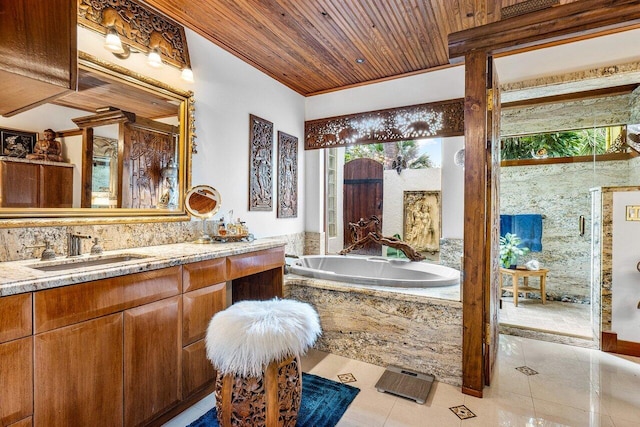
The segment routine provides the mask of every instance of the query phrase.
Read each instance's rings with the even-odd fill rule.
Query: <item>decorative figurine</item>
[[[34,147],[33,153],[26,156],[27,159],[38,160],[46,160],[60,162],[65,161],[61,155],[62,151],[62,145],[60,141],[55,140],[55,132],[51,129],[46,129],[44,132],[44,139],[37,141]]]

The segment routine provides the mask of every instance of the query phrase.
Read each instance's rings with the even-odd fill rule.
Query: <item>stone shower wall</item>
[[[590,188],[602,186],[621,186],[628,185],[631,167],[631,163],[627,161],[607,161],[594,163],[569,163],[545,165],[501,167],[500,213],[505,214],[543,214],[542,252],[528,254],[518,262],[522,264],[532,258],[538,259],[542,266],[549,269],[547,284],[547,295],[549,299],[579,302],[589,302],[591,298],[590,290],[591,240],[591,199]],[[580,215],[584,215],[586,220],[584,236],[580,236],[578,227]]]

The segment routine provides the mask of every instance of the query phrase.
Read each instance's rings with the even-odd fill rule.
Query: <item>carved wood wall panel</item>
[[[119,35],[123,43],[145,53],[157,47],[163,60],[179,68],[190,67],[190,60],[183,26],[162,15],[145,5],[132,0],[78,0],[78,23],[106,35],[107,28],[114,28]]]
[[[176,151],[176,134],[157,131],[127,123],[125,127],[125,136],[123,168],[124,168],[122,188],[122,207],[129,208],[155,209],[159,207],[158,203],[162,194],[162,169],[168,166],[171,161],[177,164]]]
[[[305,122],[305,150],[347,145],[398,141],[431,137],[464,136],[464,104],[462,99],[456,99],[447,101],[374,111],[323,119],[314,120]]]
[[[249,211],[271,211],[273,207],[273,127],[273,123],[250,114],[250,144]]]
[[[298,197],[298,138],[280,131],[278,131],[278,173],[277,218],[292,218],[297,217]]]

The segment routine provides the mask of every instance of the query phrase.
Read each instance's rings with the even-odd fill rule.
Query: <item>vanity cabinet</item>
[[[4,159],[0,161],[0,207],[25,208],[71,208],[73,200],[73,166],[69,164],[58,165],[33,161]]]
[[[13,0],[2,2],[2,13],[0,13],[0,94],[0,115],[9,116],[77,89],[77,0]]]
[[[0,425],[4,426],[16,423],[26,423],[23,425],[30,425],[32,410],[33,392],[32,387],[33,379],[33,350],[31,304],[31,294],[20,294],[0,299],[0,361],[0,421]]]
[[[35,321],[34,426],[98,425],[121,426],[142,425],[176,404],[180,398],[181,308],[181,266],[162,269],[42,291],[34,293]]]
[[[213,391],[216,373],[206,356],[205,337],[210,318],[230,304],[231,293],[241,288],[241,295],[251,299],[281,297],[284,248],[277,248],[219,258],[0,298],[0,425],[22,426],[86,426],[90,425],[119,426],[159,425]]]

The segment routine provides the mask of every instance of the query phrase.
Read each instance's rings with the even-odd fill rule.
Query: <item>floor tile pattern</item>
[[[340,382],[345,383],[356,382],[357,380],[353,374],[351,373],[346,373],[344,374],[338,374],[337,376]]]
[[[438,427],[507,426],[637,427],[640,423],[640,358],[606,353],[591,349],[500,334],[498,355],[491,385],[485,388],[482,399],[462,394],[460,388],[435,381],[425,404],[377,391],[374,386],[386,368],[314,350],[301,359],[303,371],[335,380],[339,374],[350,373],[357,379],[353,384],[361,390],[340,421],[337,427]],[[184,427],[215,405],[214,396],[209,396],[167,423],[165,427]],[[462,420],[449,408],[465,406],[475,417]],[[516,367],[527,367],[539,373],[535,375],[523,375]]]
[[[463,405],[458,406],[449,408],[450,410],[462,420],[463,420],[476,417],[477,416],[464,405]]]
[[[520,367],[516,367],[515,369],[528,376],[535,375],[539,373],[533,369],[526,366],[522,366]]]

